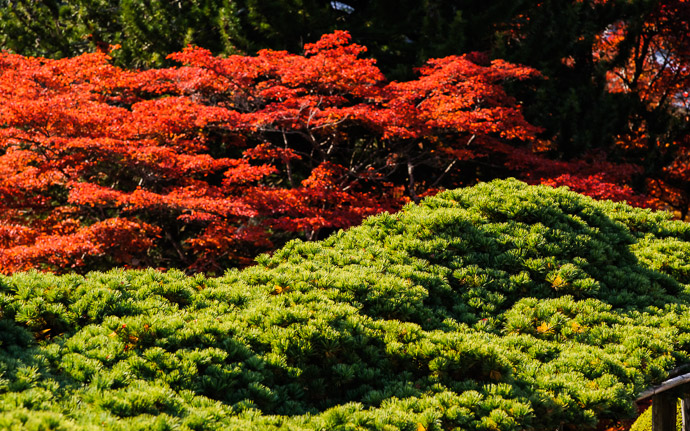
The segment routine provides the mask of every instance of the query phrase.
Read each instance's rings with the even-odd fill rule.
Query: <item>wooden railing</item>
[[[676,431],[677,401],[680,397],[682,409],[682,431],[690,431],[690,373],[686,373],[669,379],[657,386],[651,388],[641,393],[637,400],[637,402],[652,398],[652,431]]]

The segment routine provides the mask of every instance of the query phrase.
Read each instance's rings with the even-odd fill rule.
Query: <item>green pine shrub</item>
[[[600,420],[630,417],[635,414],[634,399],[644,389],[667,378],[669,370],[690,362],[690,291],[688,281],[690,254],[690,225],[670,219],[668,214],[632,208],[620,203],[601,202],[567,191],[506,180],[445,192],[395,214],[383,214],[320,242],[291,242],[272,255],[261,255],[256,266],[215,278],[178,272],[126,271],[59,276],[33,272],[0,278],[0,429],[55,430],[244,430],[248,429],[331,430],[514,430],[593,429]]]

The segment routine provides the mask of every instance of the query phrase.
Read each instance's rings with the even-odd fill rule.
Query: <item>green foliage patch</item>
[[[690,226],[662,214],[610,202],[598,202],[563,189],[529,186],[512,179],[443,193],[397,213],[370,218],[362,225],[318,242],[292,242],[271,256],[261,256],[256,266],[215,278],[171,272],[117,270],[83,276],[26,273],[0,279],[0,429],[34,430],[225,430],[229,429],[356,430],[495,430],[554,429],[572,424],[580,429],[593,428],[599,420],[633,416],[635,394],[667,377],[668,370],[690,362],[690,292],[688,285],[690,254]]]

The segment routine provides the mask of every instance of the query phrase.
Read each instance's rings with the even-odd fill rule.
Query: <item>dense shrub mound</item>
[[[666,377],[668,371],[690,360],[690,225],[669,219],[668,215],[590,199],[563,189],[533,187],[511,179],[443,193],[395,214],[372,217],[361,226],[316,243],[292,242],[272,256],[261,256],[258,265],[217,278],[189,277],[179,272],[123,271],[60,276],[31,273],[0,278],[0,429],[128,430],[285,429],[478,430],[585,429],[601,420],[633,415],[635,394]]]

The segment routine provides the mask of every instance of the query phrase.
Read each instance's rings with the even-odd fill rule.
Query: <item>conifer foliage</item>
[[[85,54],[74,58],[52,60],[0,53],[0,270],[6,273],[33,268],[59,271],[103,269],[114,266],[176,268],[217,273],[227,266],[248,264],[259,251],[270,249],[296,233],[313,240],[325,232],[357,224],[366,216],[394,209],[440,187],[455,184],[466,171],[474,181],[475,170],[460,169],[487,158],[506,158],[523,142],[530,142],[538,130],[523,119],[519,104],[502,89],[502,82],[536,77],[535,70],[476,55],[455,56],[429,61],[415,81],[387,83],[372,59],[363,58],[365,47],[350,43],[349,35],[342,31],[323,36],[316,44],[306,44],[304,56],[280,51],[262,51],[256,56],[213,57],[208,50],[192,47],[169,57],[183,66],[132,72],[112,66],[104,53]]]
[[[690,224],[669,220],[669,215],[610,202],[600,202],[569,191],[508,180],[445,192],[395,214],[382,214],[319,242],[292,241],[272,256],[263,255],[255,267],[227,272],[222,278],[188,277],[179,271],[122,271],[59,276],[32,272],[0,277],[0,427],[4,429],[127,430],[170,429],[188,430],[293,429],[461,430],[594,429],[599,421],[633,416],[635,395],[666,377],[668,371],[690,361]]]

